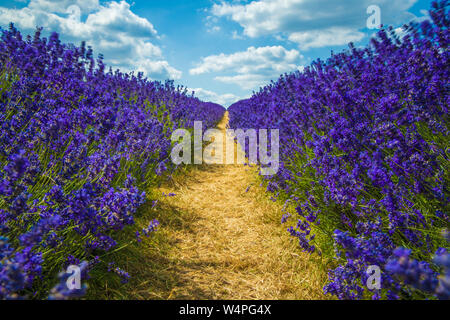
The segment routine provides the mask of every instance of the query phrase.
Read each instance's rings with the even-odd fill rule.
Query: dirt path
[[[173,192],[177,196],[161,198],[158,210],[162,226],[157,237],[158,243],[151,248],[151,253],[146,259],[151,260],[148,274],[151,278],[135,288],[137,295],[142,298],[165,299],[322,299],[323,274],[309,256],[301,253],[294,239],[289,236],[284,225],[280,224],[281,206],[269,200],[270,196],[266,194],[257,179],[256,168],[240,165],[202,165],[188,170],[184,176],[176,178],[172,184],[161,187],[159,191],[166,194]],[[224,131],[227,120],[227,114],[218,127]]]

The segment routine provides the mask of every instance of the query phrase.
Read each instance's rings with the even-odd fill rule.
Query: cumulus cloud
[[[113,1],[102,4],[97,0],[31,0],[27,7],[20,9],[9,9],[0,7],[0,25],[4,26],[12,22],[21,30],[31,31],[38,26],[44,27],[45,32],[55,31],[61,34],[64,40],[77,43],[84,41],[93,46],[95,52],[104,54],[106,63],[116,68],[120,68],[126,71],[141,71],[147,76],[155,80],[176,79],[181,78],[181,71],[175,69],[164,59],[161,49],[150,41],[158,38],[157,32],[152,24],[147,19],[140,17],[131,11],[130,5],[125,1],[118,2]]]
[[[228,107],[228,106],[237,101],[241,100],[241,97],[238,96],[230,93],[224,94],[219,94],[215,92],[203,89],[204,88],[193,88],[187,90],[195,92],[195,96],[199,98],[200,100],[205,101],[209,101],[220,104],[220,105]]]
[[[382,23],[386,25],[404,23],[415,17],[406,11],[418,0],[346,0],[344,4],[342,0],[259,0],[244,4],[228,3],[224,2],[213,5],[211,12],[215,17],[227,17],[236,22],[243,28],[243,34],[251,38],[267,35],[285,34],[289,40],[297,43],[304,49],[316,47],[345,44],[351,41],[359,41],[365,35],[357,30],[365,29],[368,16],[366,10],[371,5],[378,5],[381,9]]]
[[[237,74],[239,75],[227,76],[218,76],[214,79],[224,83],[231,84],[235,84],[239,85],[242,89],[249,90],[254,90],[267,84],[270,79],[276,78],[280,75],[278,74],[270,78],[264,75],[256,74]]]
[[[101,9],[96,12],[89,15],[86,21],[86,24],[97,30],[106,30],[111,33],[116,32],[139,38],[148,38],[156,36],[157,33],[152,24],[146,19],[138,16],[130,10],[130,5],[124,1],[119,2],[121,3],[111,2],[105,7],[102,6]]]
[[[224,54],[214,55],[203,58],[201,63],[197,67],[190,70],[190,73],[194,75],[201,74],[213,71],[221,71],[225,70],[234,71],[238,71],[242,73],[249,73],[257,71],[266,71],[271,72],[272,70],[279,71],[295,68],[297,63],[302,57],[297,50],[287,50],[281,46],[268,46],[264,47],[249,47],[246,51],[238,52],[231,54]]]
[[[88,13],[94,10],[99,9],[100,5],[98,0],[56,0],[58,1],[52,0],[31,0],[28,7],[33,10],[38,10],[57,13],[65,13],[70,6],[75,5],[80,9],[82,13]]]
[[[300,49],[319,48],[319,47],[339,45],[345,45],[351,42],[357,42],[363,39],[365,35],[363,32],[356,31],[349,28],[336,27],[332,27],[327,29],[321,30],[315,30],[300,32],[295,32],[290,34],[288,38],[291,41],[298,43]]]
[[[213,72],[222,72],[232,73],[232,75],[220,76],[215,77],[216,80],[226,83],[233,83],[238,85],[244,89],[254,89],[273,78],[277,78],[281,73],[293,71],[299,68],[303,57],[296,49],[288,50],[281,46],[267,46],[265,47],[250,47],[245,51],[238,52],[231,54],[225,54],[213,55],[202,58],[202,61],[194,68],[190,70],[190,75],[196,75]]]

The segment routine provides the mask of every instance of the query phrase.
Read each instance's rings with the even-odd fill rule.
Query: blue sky
[[[327,58],[332,50],[339,51],[347,47],[347,42],[352,41],[358,46],[365,45],[376,30],[367,28],[367,7],[377,5],[380,9],[382,24],[398,27],[413,19],[420,20],[425,18],[432,0],[286,0],[222,1],[204,0],[186,1],[176,0],[124,1],[72,0],[27,0],[6,1],[0,0],[0,26],[5,27],[12,21],[23,33],[31,33],[37,25],[44,27],[44,32],[57,31],[63,40],[77,44],[84,40],[93,47],[96,53],[103,53],[107,64],[125,71],[142,70],[150,79],[163,80],[170,78],[196,92],[201,99],[216,102],[227,106],[238,100],[248,97],[261,86],[277,79],[280,74],[293,71],[309,64],[317,58]]]

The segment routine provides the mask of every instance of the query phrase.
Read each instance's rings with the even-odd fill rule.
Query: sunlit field
[[[327,37],[307,28],[309,19],[302,20],[298,30],[283,29],[274,38],[296,43],[296,48],[286,49],[277,43],[232,53],[220,43],[207,42],[197,64],[187,62],[200,46],[201,36],[191,50],[173,49],[166,33],[159,34],[143,14],[148,11],[125,2],[70,2],[32,1],[17,8],[0,4],[0,300],[339,300],[448,300],[450,296],[449,214],[450,210],[449,62],[449,0],[434,1],[422,9],[423,17],[401,21],[403,26],[375,22],[399,9],[393,5],[369,6],[366,42],[358,35],[338,26],[327,27]],[[241,35],[230,30],[227,41],[245,42],[260,37],[266,41],[280,25],[258,24],[258,28],[248,25],[258,11],[275,10],[278,0],[256,0],[249,4],[215,3],[204,20],[210,36],[220,39],[227,19],[244,28]],[[149,14],[157,27],[169,10],[155,7]],[[289,8],[281,10],[280,17],[291,18]],[[213,53],[214,45],[228,53]],[[241,87],[233,93],[226,93],[233,85]],[[377,27],[369,28],[373,18]]]

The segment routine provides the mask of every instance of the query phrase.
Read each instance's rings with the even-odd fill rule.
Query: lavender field
[[[406,24],[401,31],[385,25],[366,46],[349,44],[347,50],[335,52],[326,60],[317,59],[301,70],[293,69],[228,107],[198,98],[195,91],[171,81],[153,81],[141,72],[125,72],[108,66],[102,54],[94,55],[95,47],[64,42],[56,31],[45,36],[41,27],[32,36],[24,33],[12,23],[0,35],[0,299],[231,299],[450,300],[450,142],[449,133],[450,21],[448,0],[433,1],[426,20]],[[175,165],[171,159],[172,133],[179,128],[192,132],[196,121],[202,121],[202,132],[217,126],[225,137],[225,129],[279,129],[279,168],[275,176],[257,175],[258,165]],[[71,265],[81,268],[81,288],[70,288],[66,285],[71,273],[65,272]],[[249,157],[249,145],[235,145],[244,150]],[[151,261],[151,272],[143,270],[147,261]],[[378,281],[370,282],[378,271]]]

